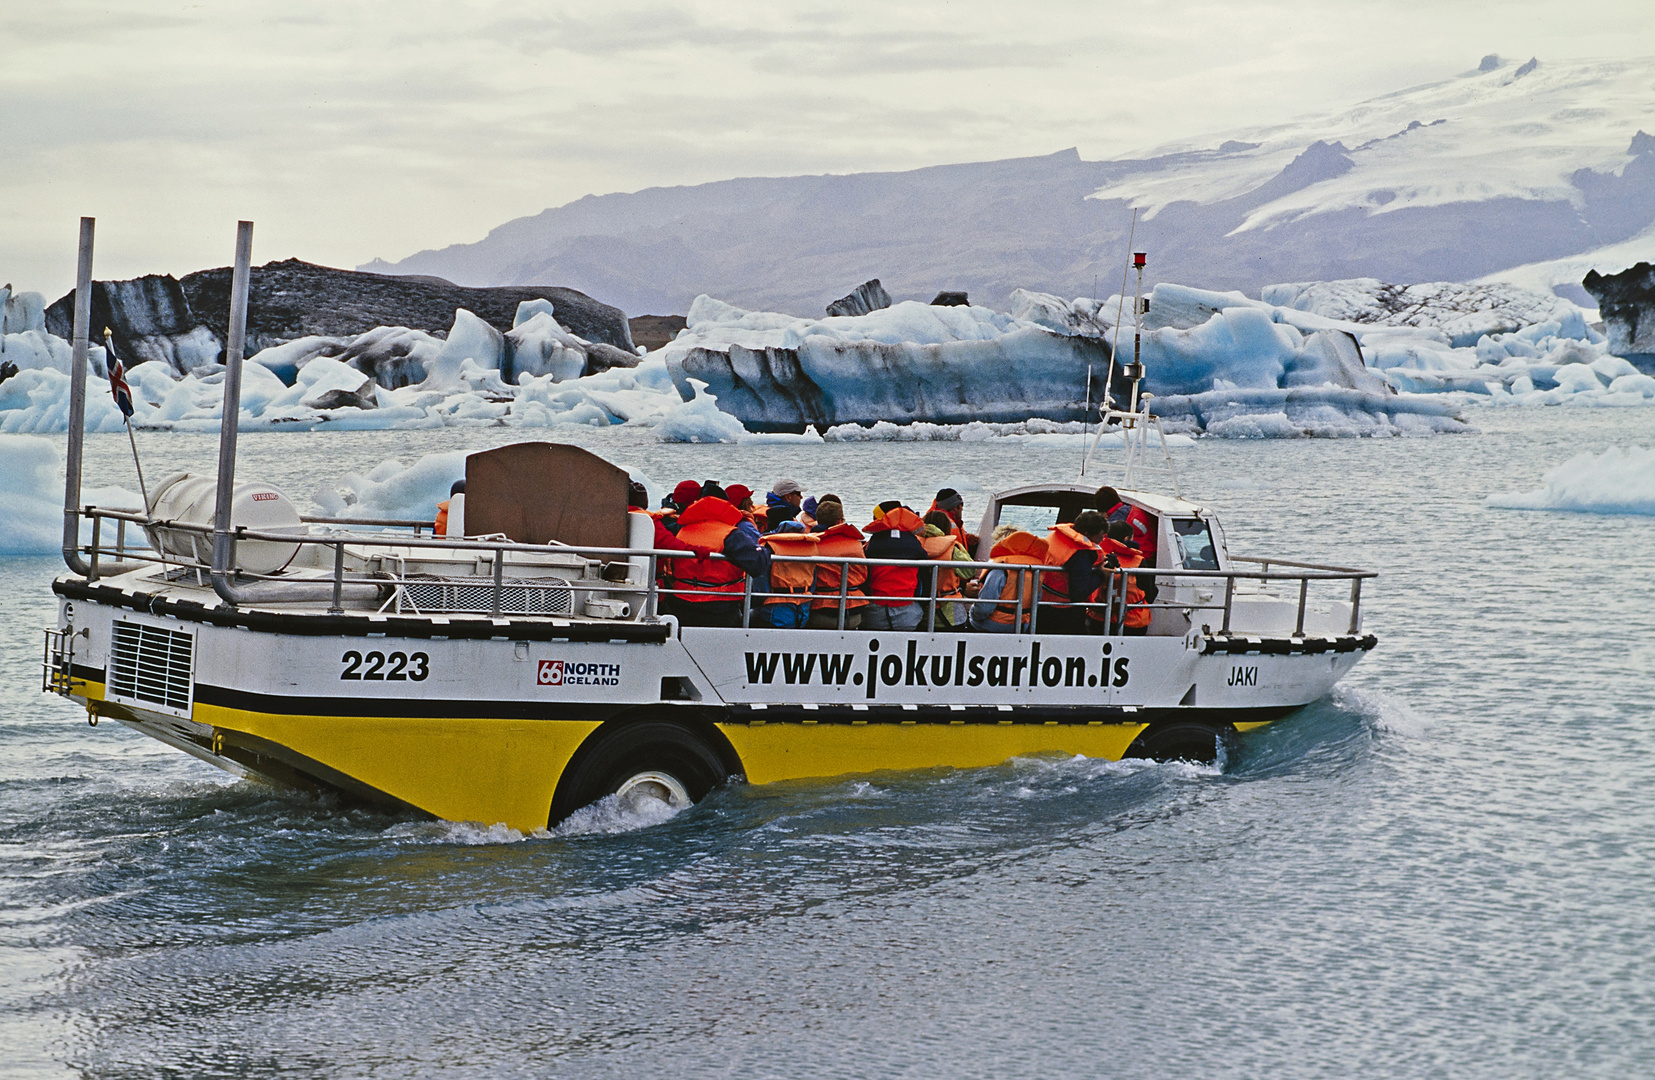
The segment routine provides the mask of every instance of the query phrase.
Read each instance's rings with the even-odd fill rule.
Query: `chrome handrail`
[[[1312,581],[1350,581],[1351,635],[1360,627],[1361,581],[1378,576],[1375,571],[1271,558],[1231,555],[1230,562],[1258,565],[1260,569],[1207,570],[1151,567],[1105,568],[1101,599],[1057,603],[1040,598],[1041,576],[1062,568],[972,560],[895,559],[837,556],[771,554],[771,562],[837,565],[840,579],[835,594],[778,592],[756,587],[753,578],[743,574],[743,625],[749,625],[756,600],[795,599],[800,603],[834,599],[839,629],[843,630],[850,600],[924,602],[926,631],[935,632],[937,607],[943,602],[972,605],[985,602],[981,596],[944,601],[936,587],[941,572],[967,569],[983,573],[997,568],[1027,576],[1026,587],[1018,590],[1013,625],[1022,625],[1026,606],[1030,634],[1037,633],[1042,608],[1105,609],[1110,627],[1119,627],[1131,610],[1223,611],[1219,635],[1231,634],[1237,580],[1298,583],[1294,637],[1303,637]],[[663,560],[698,559],[692,551],[523,543],[503,539],[428,536],[417,532],[429,523],[399,519],[302,518],[305,525],[351,524],[416,529],[415,535],[358,532],[301,534],[236,527],[230,535],[231,563],[237,542],[260,541],[332,548],[332,572],[324,578],[231,571],[234,579],[268,583],[275,588],[267,602],[282,602],[281,588],[308,587],[304,599],[327,600],[330,613],[343,612],[345,600],[369,600],[360,590],[405,587],[407,579],[393,574],[359,575],[345,572],[346,548],[404,548],[486,553],[490,560],[491,616],[501,616],[507,553],[561,554],[601,563],[647,558],[647,577],[643,582],[580,578],[596,591],[644,594],[638,618],[656,620],[661,597],[707,596],[713,589],[672,587],[663,582]],[[126,523],[214,537],[212,526],[149,518],[139,513],[88,506],[80,513],[92,523],[92,543],[76,550],[89,556],[90,580],[97,580],[108,549],[100,543],[102,518],[118,523],[115,555],[123,568],[132,563],[159,563],[211,574],[213,565],[126,547]],[[1225,581],[1224,602],[1128,602],[1117,581],[1130,574],[1140,578],[1177,579],[1176,584]],[[849,569],[854,566],[928,568],[928,590],[911,596],[849,591]],[[729,562],[720,552],[712,552],[712,561]],[[309,595],[320,584],[326,595]]]

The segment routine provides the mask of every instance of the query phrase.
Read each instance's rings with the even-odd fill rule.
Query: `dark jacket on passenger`
[[[760,535],[755,525],[744,517],[725,538],[722,553],[730,562],[750,576],[768,582],[771,565],[771,550],[760,541]]]
[[[1093,550],[1082,550],[1074,553],[1063,565],[1068,584],[1068,599],[1074,603],[1085,603],[1104,584],[1105,574],[1098,564],[1098,552]]]

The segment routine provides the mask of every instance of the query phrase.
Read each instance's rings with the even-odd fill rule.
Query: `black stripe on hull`
[[[694,716],[712,723],[929,724],[1031,724],[1086,725],[1099,722],[1147,724],[1174,717],[1223,723],[1267,722],[1284,716],[1302,705],[1237,708],[1016,705],[957,706],[941,705],[745,704],[663,702],[619,703],[502,700],[274,695],[196,683],[195,703],[271,715],[573,721],[605,721],[636,710],[656,710],[682,717]],[[101,683],[104,672],[77,664],[72,671],[76,678]]]
[[[1077,706],[1066,707],[1049,705],[952,707],[948,706],[921,706],[909,709],[898,705],[861,707],[823,705],[811,709],[800,705],[730,706],[727,722],[752,724],[769,723],[869,724],[964,725],[993,726],[999,724],[1077,726],[1096,724],[1154,724],[1170,718],[1221,725],[1270,722],[1304,706],[1300,704],[1247,708]]]

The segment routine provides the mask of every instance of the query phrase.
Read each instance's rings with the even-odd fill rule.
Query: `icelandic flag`
[[[112,335],[106,330],[105,345],[110,388],[116,405],[129,420],[135,413],[130,388],[125,378],[124,367],[113,350]]]

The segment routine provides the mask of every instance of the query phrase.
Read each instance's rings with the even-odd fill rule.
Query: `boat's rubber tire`
[[[1234,728],[1227,724],[1214,724],[1185,720],[1176,720],[1150,726],[1140,733],[1123,756],[1127,758],[1147,759],[1159,762],[1184,761],[1211,765],[1217,760],[1219,744],[1228,744],[1235,736]]]
[[[697,802],[730,778],[730,771],[710,742],[683,725],[665,721],[637,720],[598,730],[579,750],[561,778],[550,811],[549,826],[555,826],[577,810],[625,788],[663,794],[671,791],[673,803],[686,796],[689,803]]]

